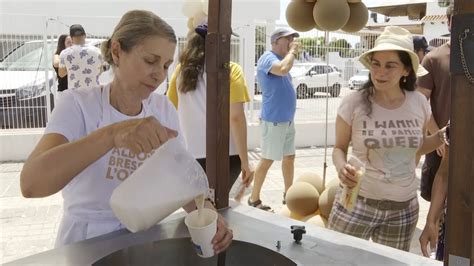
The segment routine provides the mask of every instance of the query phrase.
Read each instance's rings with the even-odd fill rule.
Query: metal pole
[[[49,18],[45,17],[45,28],[43,36],[43,59],[44,57],[43,63],[45,79],[44,83],[46,94],[46,102],[47,104],[46,117],[42,117],[42,119],[46,119],[50,116],[52,108],[50,107],[52,106],[51,99],[50,94],[51,96],[51,91],[49,85],[49,61],[48,59],[50,58],[47,39],[48,39],[47,33],[48,29]]]
[[[325,126],[325,138],[324,153],[323,174],[323,189],[325,189],[326,180],[327,164],[327,155],[328,135],[328,115],[329,85],[329,72],[327,72],[326,75],[326,105]],[[325,43],[326,51],[325,55],[326,59],[326,66],[329,67],[329,55],[328,46],[329,32],[325,30]]]

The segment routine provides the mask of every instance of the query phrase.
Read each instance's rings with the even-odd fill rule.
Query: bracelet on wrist
[[[437,136],[438,134],[438,137],[443,144],[447,142],[446,141],[445,134],[443,130],[439,130]]]

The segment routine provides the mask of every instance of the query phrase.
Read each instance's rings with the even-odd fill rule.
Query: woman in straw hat
[[[417,155],[426,153],[435,149],[442,144],[441,134],[425,137],[425,126],[431,116],[431,110],[425,97],[415,90],[416,77],[428,73],[419,63],[417,55],[413,51],[412,35],[406,30],[399,27],[386,27],[375,42],[375,47],[360,56],[361,63],[370,70],[369,81],[358,91],[346,96],[340,104],[336,121],[336,142],[333,153],[333,159],[341,183],[349,188],[355,187],[358,181],[355,176],[356,168],[347,161],[348,146],[352,142],[352,154],[365,164],[365,174],[360,181],[360,190],[353,209],[349,212],[338,200],[341,196],[341,190],[336,197],[329,220],[329,228],[352,235],[403,250],[408,251],[418,217],[417,186],[415,172]]]

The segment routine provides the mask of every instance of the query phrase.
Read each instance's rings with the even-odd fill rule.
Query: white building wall
[[[424,35],[428,42],[429,41],[435,38],[439,38],[441,36],[449,33],[447,23],[446,21],[427,21],[425,22],[424,23]],[[426,15],[445,15],[446,13],[446,7],[440,7],[437,2],[428,2],[427,4],[427,8]]]
[[[15,130],[2,132],[0,135],[0,162],[7,161],[21,161],[26,160],[29,155],[42,136],[44,129],[34,129],[32,130]],[[296,131],[295,142],[295,147],[301,147],[322,146],[327,145],[332,146],[335,142],[335,125],[334,121],[330,121],[327,126],[324,122],[316,122],[296,123],[295,126]],[[260,127],[257,123],[253,123],[248,126],[248,149],[251,150],[260,147],[261,138]],[[328,137],[326,142],[326,127]]]
[[[426,15],[445,15],[446,13],[446,7],[441,7],[438,5],[438,1],[429,1],[427,2]]]
[[[436,21],[437,22],[432,22],[426,21],[424,27],[424,35],[428,42],[433,39],[449,33],[447,24],[446,22],[442,22]]]

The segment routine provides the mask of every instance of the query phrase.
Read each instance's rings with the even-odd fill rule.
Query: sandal
[[[272,208],[271,207],[267,205],[263,205],[261,200],[260,199],[254,202],[251,202],[250,197],[248,200],[248,204],[249,206],[257,208],[265,211],[269,211],[273,212]]]

